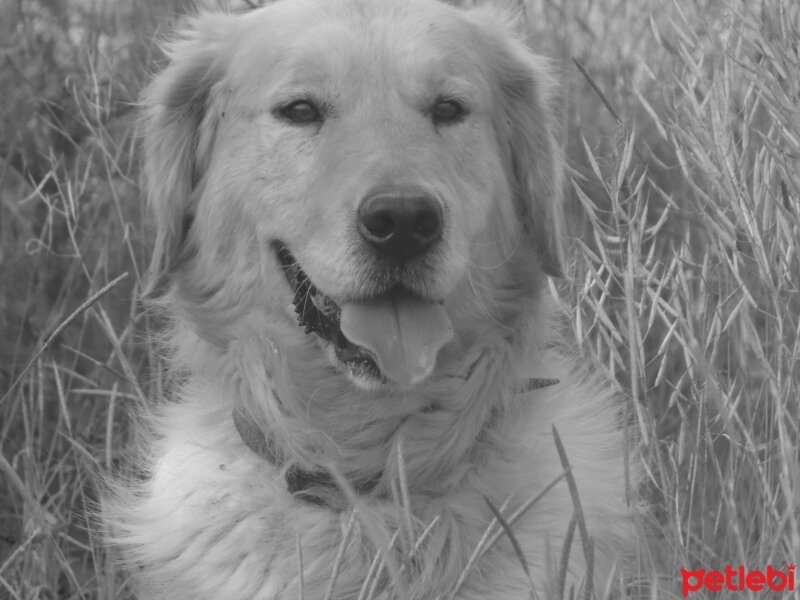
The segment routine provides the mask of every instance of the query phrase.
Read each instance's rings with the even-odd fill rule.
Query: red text
[[[781,570],[768,566],[765,571],[755,570],[747,570],[743,565],[736,568],[727,565],[724,571],[699,569],[693,570],[681,569],[683,597],[687,597],[690,593],[703,589],[714,592],[725,590],[736,591],[762,591],[766,590],[779,591],[793,591],[795,587],[795,564],[788,564],[785,569]]]

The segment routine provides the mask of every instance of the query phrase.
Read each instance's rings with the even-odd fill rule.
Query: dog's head
[[[502,295],[537,285],[541,272],[558,277],[562,271],[561,154],[549,105],[551,84],[546,63],[527,48],[509,17],[487,8],[464,9],[431,0],[281,0],[244,15],[200,15],[169,49],[170,63],[146,91],[145,167],[149,197],[158,228],[151,273],[153,283],[169,278],[184,309],[208,338],[223,344],[268,315],[269,335],[315,343],[358,385],[372,387],[385,383],[410,386],[429,378],[444,347],[480,335],[480,323],[511,325],[499,308]]]

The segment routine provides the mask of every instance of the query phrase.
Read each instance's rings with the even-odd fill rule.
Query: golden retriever
[[[198,14],[168,48],[169,64],[145,91],[144,155],[148,197],[157,225],[150,286],[171,320],[165,338],[174,390],[148,421],[141,480],[117,483],[105,504],[105,518],[142,598],[239,600],[306,599],[560,598],[580,589],[611,590],[635,535],[625,486],[636,488],[636,468],[625,469],[626,444],[618,403],[610,387],[587,376],[555,350],[555,302],[547,279],[564,273],[561,151],[551,105],[553,81],[547,62],[529,49],[518,16],[496,6],[463,6],[431,0],[279,0],[245,14]]]

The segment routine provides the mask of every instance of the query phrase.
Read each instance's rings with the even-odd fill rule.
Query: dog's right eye
[[[297,124],[307,124],[317,122],[321,120],[322,116],[320,111],[315,104],[307,100],[297,100],[277,110],[279,115],[287,120]]]

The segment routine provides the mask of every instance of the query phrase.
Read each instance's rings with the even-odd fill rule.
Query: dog
[[[144,92],[143,175],[156,229],[148,292],[169,320],[162,337],[172,390],[145,420],[147,432],[134,463],[144,475],[116,481],[105,499],[103,518],[142,599],[479,599],[563,598],[578,590],[612,590],[635,544],[634,511],[627,491],[637,489],[637,468],[625,462],[630,449],[619,399],[610,385],[559,350],[559,312],[549,279],[564,276],[563,157],[553,105],[555,78],[547,61],[528,48],[523,17],[510,9],[489,5],[466,6],[432,0],[279,0],[243,14],[198,13],[167,47],[168,64]]]

